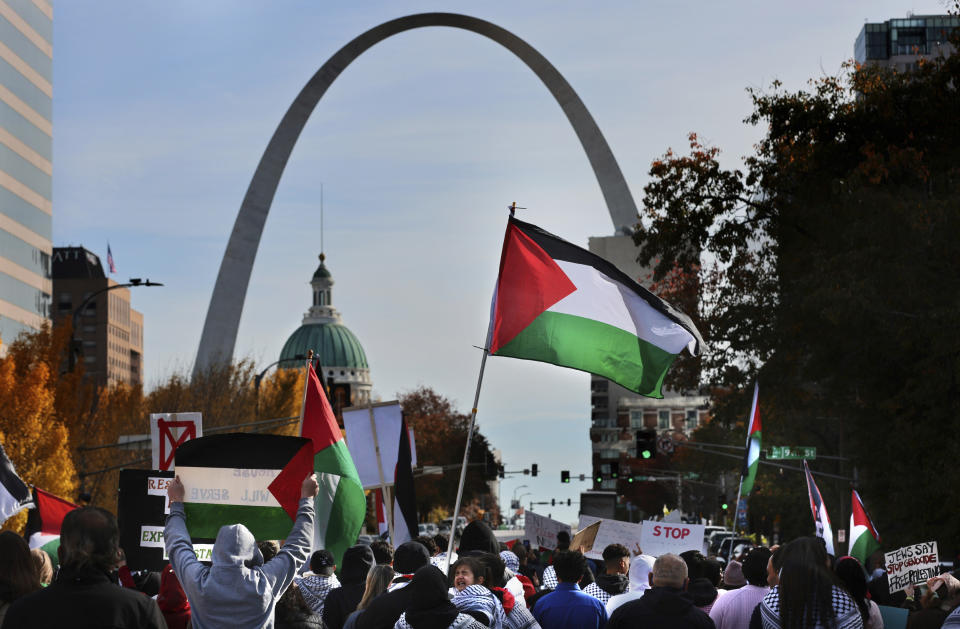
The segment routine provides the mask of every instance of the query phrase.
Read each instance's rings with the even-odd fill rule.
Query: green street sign
[[[771,446],[768,452],[767,459],[791,459],[796,460],[803,459],[807,459],[811,460],[816,459],[816,447],[798,446]]]

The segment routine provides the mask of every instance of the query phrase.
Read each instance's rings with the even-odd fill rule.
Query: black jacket
[[[76,571],[66,567],[61,569],[56,581],[47,587],[18,599],[8,608],[3,624],[4,628],[50,629],[68,627],[81,629],[105,627],[139,629],[166,629],[166,623],[155,601],[148,596],[136,590],[124,588],[111,581],[108,574],[91,567]]]
[[[342,629],[347,618],[356,608],[362,598],[365,591],[366,574],[374,564],[374,557],[370,546],[359,544],[346,549],[343,557],[340,578],[342,586],[331,590],[325,599],[322,617],[328,629]]]
[[[629,578],[623,574],[615,574],[613,575],[604,573],[597,576],[595,580],[596,585],[605,592],[612,596],[624,593],[628,590]]]
[[[634,627],[642,627],[646,629],[715,629],[715,625],[708,615],[695,607],[690,597],[683,592],[672,588],[662,587],[653,587],[646,592],[642,598],[623,604],[614,611],[606,625],[606,629],[630,629]]]
[[[363,612],[357,617],[356,629],[392,629],[402,613],[407,610],[412,599],[413,591],[409,585],[392,592],[386,592],[373,599]]]

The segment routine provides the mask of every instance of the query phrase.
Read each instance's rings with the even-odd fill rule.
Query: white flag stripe
[[[613,280],[593,267],[562,260],[555,261],[578,289],[550,307],[548,311],[581,317],[604,323],[628,332],[670,353],[678,354],[686,347],[693,351],[697,340],[686,329],[649,305],[646,301],[618,282]]]
[[[281,473],[280,469],[247,469],[185,466],[176,466],[176,472],[185,486],[185,502],[211,504],[270,507],[278,507],[282,506],[268,489],[270,483]]]
[[[325,542],[328,525],[334,500],[341,477],[337,475],[322,473],[317,473],[319,492],[314,501],[316,514],[315,521],[313,551],[326,548]]]

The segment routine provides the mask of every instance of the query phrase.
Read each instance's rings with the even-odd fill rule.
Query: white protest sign
[[[599,520],[601,525],[594,542],[592,549],[584,555],[589,558],[596,559],[602,558],[602,550],[611,544],[622,544],[634,554],[638,545],[646,551],[642,544],[642,535],[643,525],[639,523],[632,523],[623,521],[599,518],[588,515],[581,515],[579,521],[580,530]]]
[[[382,467],[384,484],[392,486],[399,451],[402,410],[398,402],[394,401],[384,404],[375,404],[372,408],[376,430],[375,440],[370,418],[370,407],[354,407],[343,410],[342,414],[346,436],[347,447],[355,464],[361,483],[365,489],[381,487],[380,469],[377,458],[377,447],[379,446],[380,463]]]
[[[169,470],[173,467],[176,448],[187,440],[202,437],[202,417],[200,412],[186,412],[182,413],[151,413],[150,418],[150,428],[152,447],[152,470]]]
[[[673,523],[668,523],[652,520],[643,522],[640,542],[644,553],[656,557],[668,553],[679,554],[688,550],[698,550],[702,548],[705,526],[697,524]]]
[[[911,584],[919,584],[939,574],[939,561],[937,541],[913,544],[885,554],[885,562],[889,585],[889,590],[891,594],[904,590]]]
[[[549,549],[555,549],[557,546],[557,534],[561,531],[565,531],[569,534],[572,532],[570,526],[563,523],[535,513],[528,510],[525,514],[525,520],[524,539],[529,541],[531,548],[543,547]]]

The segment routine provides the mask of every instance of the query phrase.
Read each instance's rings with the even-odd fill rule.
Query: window
[[[658,410],[658,429],[671,429],[670,420],[670,410]]]
[[[699,423],[699,413],[696,409],[686,410],[685,430],[689,431],[693,431],[698,427]]]
[[[630,410],[630,428],[644,428],[644,414],[642,410]]]
[[[619,453],[617,450],[609,449],[604,449],[600,451],[600,457],[603,459],[619,459]]]
[[[602,481],[601,486],[602,489],[610,489],[614,490],[617,489],[617,479],[609,479]]]

